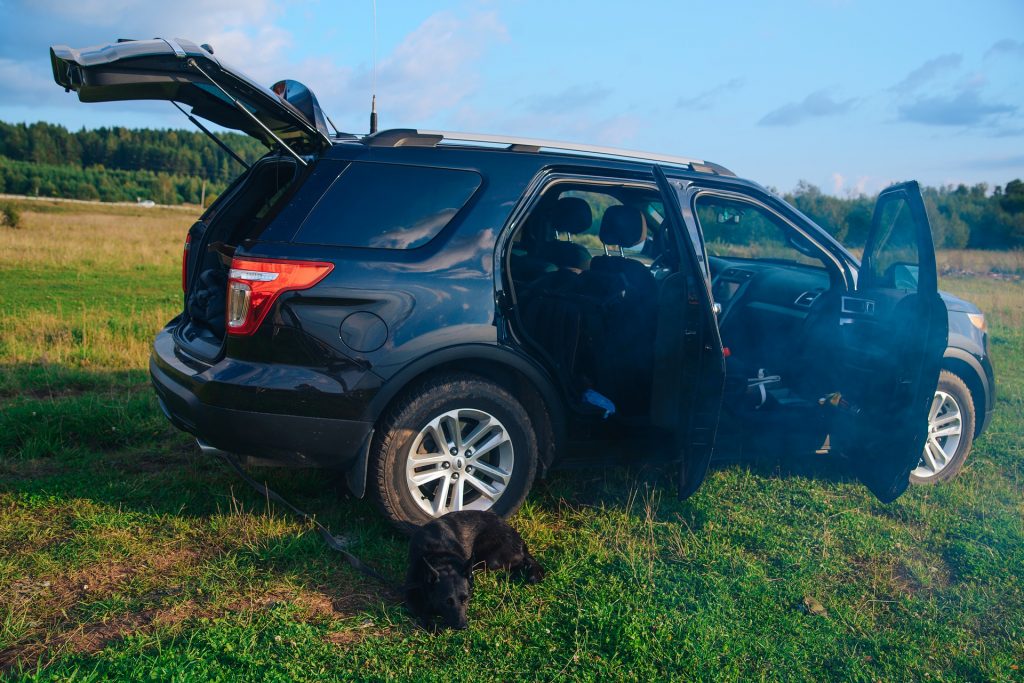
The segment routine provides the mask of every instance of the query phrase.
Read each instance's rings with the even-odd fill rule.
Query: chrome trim
[[[794,305],[810,308],[813,304],[822,293],[822,291],[814,290],[810,290],[802,293],[798,296],[794,302]]]
[[[873,300],[844,296],[841,299],[841,312],[856,315],[874,315],[875,311],[875,303]]]
[[[187,55],[184,49],[179,45],[175,39],[161,38],[161,40],[167,44],[174,52],[176,57],[181,58],[185,58]]]
[[[266,282],[276,280],[280,273],[275,272],[230,268],[229,273],[229,279],[234,279],[246,281],[261,282]]]

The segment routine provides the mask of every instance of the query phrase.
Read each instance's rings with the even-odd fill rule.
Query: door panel
[[[879,194],[856,291],[840,298],[837,318],[842,358],[840,376],[842,390],[833,430],[834,444],[847,455],[854,473],[883,502],[891,502],[908,487],[910,471],[917,465],[927,436],[927,414],[937,382],[948,331],[947,312],[937,290],[937,276],[931,230],[917,182],[896,185]]]
[[[681,245],[682,261],[680,272],[664,285],[661,298],[675,294],[671,301],[683,309],[677,313],[677,327],[681,325],[681,335],[663,355],[675,352],[678,363],[655,366],[655,377],[674,385],[673,400],[657,401],[653,407],[655,423],[673,429],[681,457],[678,494],[681,499],[691,496],[704,481],[714,448],[721,408],[725,377],[725,366],[721,342],[713,310],[708,272],[699,230],[689,211],[689,202],[681,202],[679,196],[688,193],[689,182],[667,178],[661,168],[655,167],[655,174],[662,192],[675,241]],[[663,301],[659,306],[663,313],[669,313]],[[659,324],[659,336],[664,332]]]

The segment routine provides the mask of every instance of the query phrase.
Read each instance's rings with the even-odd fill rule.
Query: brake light
[[[320,262],[256,259],[233,258],[229,272],[226,315],[228,334],[246,336],[256,331],[282,292],[308,289],[322,280],[334,268],[332,263]]]
[[[187,268],[191,239],[191,233],[188,233],[184,245],[183,250],[181,272],[181,283],[183,292],[187,292]]]

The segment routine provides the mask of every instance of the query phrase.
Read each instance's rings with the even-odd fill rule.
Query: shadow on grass
[[[267,506],[218,459],[201,455],[191,436],[175,429],[166,421],[142,371],[100,372],[77,369],[54,373],[35,363],[6,367],[25,384],[21,392],[6,391],[0,423],[0,491],[23,496],[53,496],[85,499],[143,513],[181,517],[209,517],[244,502],[254,510],[267,511]],[[630,506],[640,488],[657,489],[665,499],[675,498],[677,463],[664,462],[611,467],[597,466],[554,471],[546,481],[537,481],[533,502],[548,509],[562,501],[580,505]],[[395,536],[370,502],[351,499],[341,472],[255,467],[253,474],[308,511],[343,524]],[[841,460],[812,454],[713,462],[711,470],[740,467],[756,475],[773,478],[797,477],[834,482],[852,478]]]

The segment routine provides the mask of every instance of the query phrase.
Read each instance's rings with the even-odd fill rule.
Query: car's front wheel
[[[928,415],[928,434],[921,460],[917,468],[911,472],[910,478],[913,483],[937,483],[950,480],[960,472],[971,450],[975,425],[975,414],[973,401],[969,389],[961,378],[943,369]]]
[[[491,510],[505,517],[514,513],[521,505],[534,479],[537,463],[536,439],[526,410],[508,391],[493,382],[471,375],[447,375],[422,383],[404,395],[387,413],[379,424],[370,459],[371,489],[381,509],[390,520],[399,524],[421,524],[450,512],[461,510]]]

